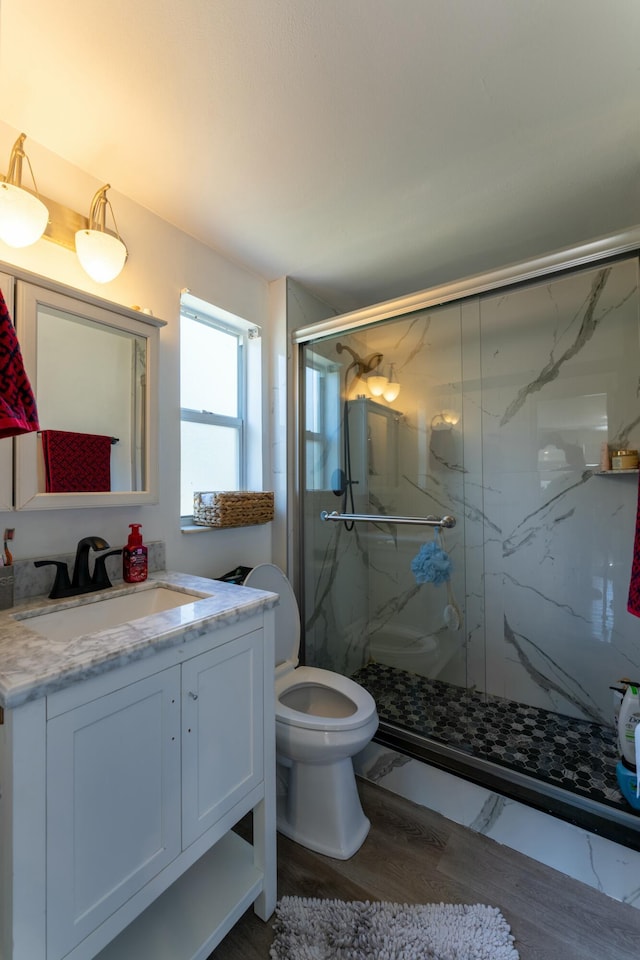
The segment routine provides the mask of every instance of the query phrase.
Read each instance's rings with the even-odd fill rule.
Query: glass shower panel
[[[601,444],[638,448],[640,440],[637,406],[640,359],[638,332],[637,264],[632,258],[481,300],[482,432],[484,454],[486,662],[486,692],[569,717],[610,725],[613,713],[610,684],[640,671],[636,623],[626,612],[638,474],[614,477],[600,474]]]
[[[305,662],[350,675],[379,666],[374,693],[380,708],[384,682],[402,673],[409,689],[411,676],[466,686],[464,507],[464,462],[462,388],[461,311],[458,304],[415,313],[306,344],[303,348],[304,384],[304,478],[303,505]],[[435,540],[451,559],[450,579],[444,582],[422,582],[412,563],[421,549]],[[401,388],[398,396],[389,403],[383,394],[372,396],[369,376],[388,376],[391,362]],[[457,521],[455,528],[438,531],[428,526],[398,524],[386,517],[423,517],[453,515]],[[321,520],[321,511],[375,515],[375,522],[337,522]],[[396,702],[389,719],[401,726],[410,722]]]

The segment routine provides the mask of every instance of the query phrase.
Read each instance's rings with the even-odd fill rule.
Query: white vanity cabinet
[[[11,864],[2,863],[0,960],[145,960],[204,960],[251,903],[264,920],[273,912],[276,894],[272,611],[221,627],[189,641],[6,712],[0,736],[2,842],[11,842]],[[250,810],[254,815],[253,846],[231,832],[231,827]]]

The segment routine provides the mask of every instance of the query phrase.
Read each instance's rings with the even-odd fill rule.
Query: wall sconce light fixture
[[[388,377],[377,374],[379,375],[371,375],[367,377],[366,383],[371,396],[376,397],[381,397],[388,382]]]
[[[460,418],[457,412],[448,408],[433,416],[431,423],[431,428],[435,431],[443,431],[450,430],[458,423]]]
[[[47,206],[37,196],[37,188],[30,162],[24,151],[23,146],[26,135],[21,133],[11,151],[7,176],[0,183],[0,237],[7,245],[17,248],[25,247],[37,242],[44,233],[49,217]],[[36,192],[35,194],[22,187],[22,160],[27,161]]]
[[[369,391],[373,397],[383,397],[387,402],[391,402],[398,397],[400,390],[400,386],[395,374],[395,363],[389,363],[389,376],[376,375],[367,377],[367,384]]]
[[[395,363],[390,363],[388,381],[383,390],[383,397],[388,402],[394,401],[398,396],[400,392],[400,385],[395,374]]]
[[[37,190],[30,162],[23,149],[26,134],[20,134],[12,149],[7,177],[0,177],[0,240],[13,247],[24,247],[34,244],[42,237],[75,252],[84,270],[95,282],[105,283],[115,278],[121,271],[127,259],[127,249],[118,231],[110,201],[106,197],[108,184],[99,189],[94,196],[91,204],[89,219],[50,199],[37,196]],[[21,186],[22,160],[27,161],[36,190],[35,194]],[[108,205],[115,225],[115,232],[106,228],[106,209]]]
[[[118,232],[111,204],[105,195],[111,185],[107,184],[96,192],[91,203],[88,228],[79,230],[75,233],[75,247],[80,263],[87,274],[98,283],[110,282],[121,272],[127,257],[127,249]],[[108,205],[116,228],[115,234],[106,229],[106,211]]]

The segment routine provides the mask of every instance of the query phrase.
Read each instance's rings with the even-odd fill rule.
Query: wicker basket
[[[194,492],[194,524],[221,528],[260,524],[271,521],[274,516],[274,492],[232,491],[219,491],[215,492]]]

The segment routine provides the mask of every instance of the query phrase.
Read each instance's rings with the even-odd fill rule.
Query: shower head
[[[345,371],[345,376],[351,369],[355,369],[357,377],[361,378],[375,369],[380,365],[383,359],[383,355],[378,352],[371,353],[366,358],[362,358],[351,348],[338,342],[336,345],[336,349],[339,354],[345,350],[354,358]]]

